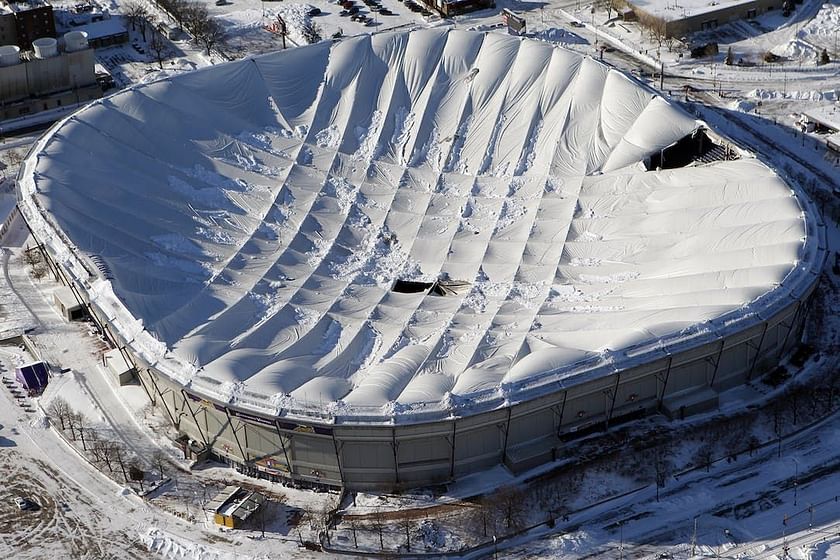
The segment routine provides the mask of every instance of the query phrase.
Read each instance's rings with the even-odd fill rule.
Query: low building
[[[103,91],[97,82],[94,69],[95,58],[93,49],[89,48],[83,33],[72,32],[65,35],[65,50],[59,53],[58,42],[53,38],[38,38],[33,43],[34,52],[22,53],[20,48],[14,45],[0,46],[0,120],[14,119],[57,108],[78,105],[101,97]]]
[[[216,524],[230,528],[241,528],[249,518],[257,512],[265,503],[267,497],[257,492],[249,491],[238,486],[227,486],[208,503],[207,509],[214,513],[214,520]]]
[[[107,368],[109,373],[113,375],[118,381],[120,386],[128,384],[134,379],[135,373],[135,368],[126,359],[119,349],[113,349],[104,353],[103,360]]]
[[[825,134],[826,147],[830,150],[840,153],[840,103],[836,102],[834,104],[808,109],[802,112],[798,124],[804,132],[819,132]]]
[[[53,299],[56,306],[64,319],[68,321],[74,321],[82,319],[86,314],[84,306],[78,302],[72,290],[68,287],[63,286],[56,289],[53,295]]]
[[[772,10],[781,8],[784,0],[684,0],[678,3],[661,0],[629,0],[628,4],[632,9],[639,22],[650,28],[654,28],[667,37],[682,37],[694,32],[714,29],[724,24],[743,19],[751,19]]]
[[[489,8],[495,8],[495,0],[419,0],[419,3],[429,8],[438,12],[445,17],[449,17],[461,14]]]
[[[17,382],[31,395],[36,395],[41,394],[48,384],[48,371],[45,363],[40,361],[21,366],[16,368],[16,373],[15,377]]]
[[[95,49],[104,48],[129,42],[129,33],[121,17],[110,17],[99,21],[95,21],[76,27],[76,31],[86,32],[89,46]]]

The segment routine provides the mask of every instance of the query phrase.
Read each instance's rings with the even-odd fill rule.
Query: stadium
[[[18,208],[55,270],[135,369],[141,386],[177,429],[186,454],[215,456],[252,475],[309,484],[388,490],[447,482],[500,464],[517,473],[561,457],[569,439],[655,412],[678,418],[717,408],[719,393],[759,377],[796,347],[825,255],[825,233],[809,200],[751,154],[732,145],[647,86],[599,62],[545,42],[444,28],[353,37],[251,58],[135,86],[98,101],[56,124],[34,145],[19,173]]]

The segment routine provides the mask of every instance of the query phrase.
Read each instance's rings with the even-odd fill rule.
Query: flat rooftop
[[[810,120],[832,129],[836,132],[840,132],[840,103],[837,102],[805,110],[801,113]]]
[[[630,5],[637,7],[654,16],[660,17],[667,21],[676,21],[737,6],[749,4],[755,0],[629,0]]]

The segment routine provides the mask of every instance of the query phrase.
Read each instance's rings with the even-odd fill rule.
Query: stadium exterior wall
[[[109,339],[137,366],[138,378],[153,404],[164,412],[181,435],[195,443],[189,447],[209,453],[249,475],[303,484],[335,486],[353,490],[395,490],[447,482],[500,464],[517,473],[561,457],[565,446],[574,438],[658,411],[676,417],[715,408],[719,391],[745,383],[778,364],[780,359],[798,344],[821,266],[814,266],[809,273],[813,280],[795,297],[747,326],[724,337],[705,336],[703,341],[672,353],[662,348],[660,357],[558,389],[554,392],[481,413],[428,422],[380,424],[358,423],[322,423],[261,415],[190,392],[129,352],[126,344],[94,305],[89,305],[90,313]],[[64,268],[51,262],[55,274],[66,284],[75,287]],[[86,301],[83,290],[73,289],[78,298]]]
[[[617,361],[582,370],[566,378],[549,377],[471,409],[387,416],[341,416],[261,413],[251,409],[245,400],[232,404],[214,400],[198,387],[177,382],[145,361],[97,302],[91,303],[87,291],[94,273],[83,265],[60,230],[43,222],[43,210],[20,188],[28,170],[22,167],[18,183],[19,209],[57,279],[70,287],[79,302],[85,305],[105,336],[135,367],[140,382],[153,404],[163,410],[181,435],[198,443],[184,448],[205,451],[227,461],[247,474],[357,490],[390,490],[442,483],[501,464],[517,473],[562,456],[569,439],[656,411],[677,417],[716,407],[718,392],[747,382],[775,365],[799,342],[812,295],[817,285],[826,255],[825,229],[812,202],[795,190],[806,224],[807,233],[799,262],[780,285],[745,308],[669,340],[658,340],[616,353]]]
[[[263,417],[196,396],[147,367],[140,369],[140,378],[156,405],[165,410],[180,432],[212,449],[212,453],[250,475],[337,486],[357,490],[389,490],[440,483],[501,464],[517,473],[560,457],[569,439],[653,412],[664,412],[678,417],[682,402],[690,402],[695,395],[710,391],[715,392],[747,382],[778,363],[799,341],[811,291],[768,319],[728,337],[567,388],[545,396],[487,412],[435,422],[400,425],[320,424]]]

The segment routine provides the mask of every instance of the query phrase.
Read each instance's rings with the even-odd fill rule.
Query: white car
[[[30,505],[27,499],[20,496],[16,496],[14,499],[15,504],[19,509],[20,510],[25,510],[29,509],[29,505]]]

